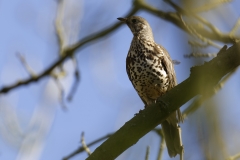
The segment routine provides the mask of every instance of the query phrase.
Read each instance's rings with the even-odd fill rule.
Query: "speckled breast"
[[[158,53],[154,53],[154,46],[153,46],[155,43],[141,41],[139,40],[133,40],[127,56],[127,62],[126,66],[128,75],[134,87],[137,91],[139,95],[145,103],[150,104],[148,103],[153,103],[157,98],[166,92],[169,84],[168,79],[168,77],[161,60],[162,55]]]

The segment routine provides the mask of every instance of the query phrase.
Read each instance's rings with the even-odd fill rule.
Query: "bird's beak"
[[[122,18],[121,17],[117,18],[118,20],[124,23],[126,23],[127,19],[126,18]]]

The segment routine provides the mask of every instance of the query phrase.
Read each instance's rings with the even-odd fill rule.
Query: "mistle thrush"
[[[155,102],[158,98],[177,85],[176,77],[174,69],[173,62],[168,53],[163,47],[155,43],[151,28],[147,21],[141,17],[137,16],[133,16],[126,18],[119,18],[117,19],[127,24],[133,34],[133,38],[131,44],[126,60],[126,68],[128,76],[138,94],[144,103],[145,107]],[[161,123],[168,151],[170,157],[173,157],[183,152],[183,148],[181,138],[181,130],[178,124],[181,119],[181,114],[180,109],[171,115],[164,121]]]

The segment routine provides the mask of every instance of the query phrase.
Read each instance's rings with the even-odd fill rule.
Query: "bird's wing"
[[[177,84],[176,76],[174,68],[173,62],[169,54],[165,48],[160,45],[156,44],[155,44],[154,48],[155,52],[153,53],[157,53],[159,57],[160,59],[161,57],[162,63],[162,64],[167,73],[167,74],[169,78],[169,82],[170,82],[168,90],[169,90],[176,86]],[[183,120],[180,110],[178,109],[176,113],[177,115],[178,122],[183,122]],[[174,119],[173,121],[175,121]]]
[[[162,63],[162,64],[165,69],[165,71],[166,71],[169,78],[170,86],[169,84],[170,89],[177,85],[176,75],[175,72],[173,62],[169,54],[165,48],[160,45],[156,44],[155,43],[154,49],[154,53],[158,53],[158,56],[160,56]]]

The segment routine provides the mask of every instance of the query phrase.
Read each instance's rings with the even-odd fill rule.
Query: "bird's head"
[[[132,32],[134,36],[143,35],[149,36],[149,38],[153,38],[152,31],[151,27],[150,26],[147,21],[143,18],[138,16],[131,16],[127,18],[116,18],[119,20],[124,23],[126,23]]]

